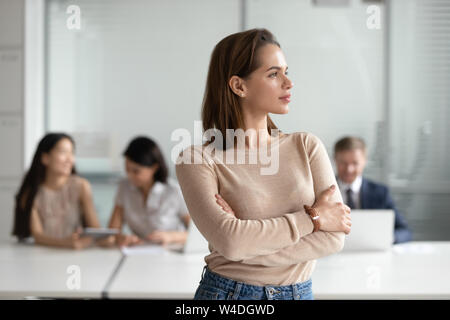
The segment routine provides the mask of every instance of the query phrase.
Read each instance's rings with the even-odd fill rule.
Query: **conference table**
[[[43,247],[35,245],[10,242],[5,244],[0,244],[0,299],[41,298],[104,298],[104,290],[122,257],[121,251],[99,248],[91,248],[81,251]]]
[[[11,243],[0,244],[0,298],[98,298],[121,299],[192,299],[201,277],[206,253],[184,254],[166,250],[142,249],[123,252],[118,249],[90,248],[82,251],[77,251]],[[410,242],[393,246],[389,251],[359,252],[342,252],[318,259],[312,279],[315,300],[331,299],[450,299],[450,242]]]

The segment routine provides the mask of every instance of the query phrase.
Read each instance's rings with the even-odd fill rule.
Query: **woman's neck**
[[[155,181],[152,179],[151,181],[143,186],[139,187],[139,189],[141,192],[144,198],[144,200],[146,200],[153,186]]]
[[[245,131],[252,129],[252,135],[245,137],[246,143],[246,147],[250,149],[256,148],[260,148],[260,146],[265,144],[269,145],[271,141],[271,137],[268,132],[267,125],[267,113],[263,114],[257,115],[248,114],[244,115]]]
[[[68,180],[69,176],[60,174],[56,174],[52,172],[47,172],[45,178],[44,185],[48,188],[53,190],[57,190],[62,188]]]

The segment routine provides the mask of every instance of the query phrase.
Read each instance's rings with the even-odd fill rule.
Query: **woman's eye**
[[[270,73],[269,77],[275,77],[277,74],[277,72],[275,72],[271,74]]]
[[[290,73],[287,71],[286,70],[285,75],[288,75]]]

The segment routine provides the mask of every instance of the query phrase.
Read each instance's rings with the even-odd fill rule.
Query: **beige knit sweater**
[[[326,232],[320,231],[313,233],[313,223],[303,208],[303,204],[312,205],[320,193],[333,184],[337,186],[331,163],[322,142],[314,135],[302,132],[288,134],[281,133],[277,143],[270,144],[266,154],[275,155],[278,151],[278,160],[274,155],[272,161],[278,161],[278,171],[274,174],[262,174],[261,168],[270,166],[265,162],[261,163],[258,150],[243,149],[246,159],[244,164],[228,164],[224,155],[225,151],[210,152],[203,146],[191,146],[183,150],[177,159],[176,173],[189,212],[197,227],[209,243],[210,254],[205,257],[205,262],[212,271],[228,278],[254,285],[288,285],[308,280],[312,275],[315,265],[315,260],[342,250],[345,236],[343,232]],[[215,193],[220,194],[235,212],[236,216],[225,212],[216,202]],[[342,197],[337,187],[331,201],[342,202]],[[256,155],[257,163],[250,162],[250,157]],[[194,157],[201,159],[201,163],[194,163]]]

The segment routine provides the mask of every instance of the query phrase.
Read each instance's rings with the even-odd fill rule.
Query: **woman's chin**
[[[57,175],[61,176],[65,176],[67,177],[71,175],[72,174],[72,170],[68,171],[70,170],[62,169],[64,170],[58,170],[54,171]]]
[[[287,105],[284,106],[280,108],[276,108],[278,109],[271,111],[272,114],[288,114],[289,110],[289,106]]]

